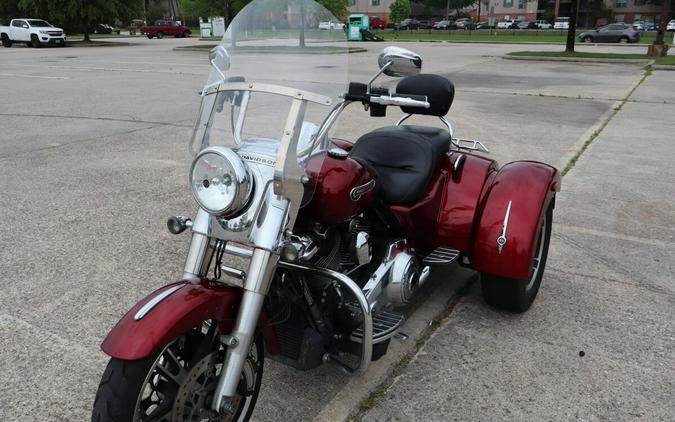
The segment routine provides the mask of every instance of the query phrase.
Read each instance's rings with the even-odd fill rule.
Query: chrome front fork
[[[229,408],[231,399],[235,396],[240,379],[244,364],[250,352],[264,301],[269,289],[279,259],[279,255],[263,249],[254,249],[244,286],[244,290],[235,325],[232,332],[227,338],[225,342],[228,346],[226,358],[213,399],[212,409],[219,412],[229,412],[233,410]]]
[[[222,413],[230,411],[231,400],[236,394],[244,365],[249,355],[266,295],[267,295],[279,260],[278,249],[284,228],[288,222],[289,202],[278,196],[270,196],[263,206],[267,210],[260,214],[250,233],[250,240],[254,247],[243,288],[244,289],[235,324],[231,333],[222,339],[227,347],[227,353],[211,406],[213,410]],[[185,265],[184,278],[204,276],[208,270],[208,257],[212,248],[210,234],[211,217],[204,211],[200,209],[193,223],[192,239]]]

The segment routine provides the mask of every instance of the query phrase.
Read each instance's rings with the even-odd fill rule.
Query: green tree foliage
[[[397,23],[410,16],[411,12],[411,5],[409,0],[395,0],[390,7],[390,12],[391,12],[389,17],[390,21]]]
[[[143,0],[18,0],[0,0],[0,14],[10,13],[15,14],[21,13],[26,16],[48,20],[53,24],[69,29],[79,30],[85,33],[85,41],[89,41],[89,35],[97,23],[113,23],[117,20],[126,21],[142,15],[143,7]],[[11,2],[17,5],[12,10]],[[16,17],[15,15],[6,18]]]
[[[248,4],[251,0],[181,0],[179,2],[181,14],[189,19],[206,18],[210,16],[223,16],[227,18],[228,22],[232,20],[236,13]]]

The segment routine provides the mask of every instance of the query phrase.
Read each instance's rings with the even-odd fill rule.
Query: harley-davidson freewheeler
[[[401,309],[438,268],[456,262],[480,273],[483,296],[490,305],[521,313],[529,308],[538,292],[547,259],[555,195],[560,189],[560,173],[549,165],[525,160],[498,167],[481,142],[457,138],[446,116],[454,99],[454,84],[439,75],[421,74],[422,60],[415,52],[387,46],[378,57],[379,67],[369,81],[348,83],[348,49],[343,32],[311,30],[319,21],[338,20],[313,0],[252,1],[232,22],[221,44],[210,52],[211,75],[200,93],[201,103],[190,146],[194,154],[189,176],[191,191],[199,207],[193,219],[180,216],[169,218],[168,229],[176,234],[190,228],[191,239],[182,277],[145,297],[120,320],[101,345],[110,358],[95,399],[92,421],[245,421],[251,417],[261,385],[265,357],[304,371],[331,362],[351,374],[361,374],[385,352],[404,319]],[[375,118],[399,108],[404,115],[397,122],[368,132],[363,109]],[[399,79],[393,91],[374,82],[385,75]],[[338,125],[358,139],[352,143],[336,138]],[[425,118],[432,126],[405,124]]]

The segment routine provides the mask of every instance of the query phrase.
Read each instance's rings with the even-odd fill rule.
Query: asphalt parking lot
[[[195,207],[186,183],[190,158],[187,147],[198,104],[198,93],[209,71],[205,53],[172,51],[172,47],[195,40],[136,40],[124,47],[47,49],[0,49],[0,209],[4,221],[0,244],[0,270],[3,282],[0,297],[0,421],[87,421],[98,381],[108,359],[98,348],[106,333],[137,300],[181,273],[188,237],[170,235],[164,226],[168,215],[194,213]],[[458,136],[481,139],[501,164],[516,159],[535,159],[563,167],[589,131],[625,97],[643,73],[638,65],[589,64],[506,61],[500,55],[524,48],[511,45],[404,43],[425,58],[425,71],[445,75],[455,83],[457,91],[449,117]],[[329,365],[305,374],[268,361],[256,415],[256,420],[310,420],[340,400],[355,383]],[[536,330],[542,312],[558,323],[570,309],[556,304],[557,293],[575,303],[574,292],[554,282],[548,291],[545,278],[540,306],[521,318]],[[362,44],[369,50],[349,58],[351,79],[365,81],[376,69],[376,57],[383,44]],[[365,129],[388,124],[399,116],[395,113],[382,120],[370,119],[362,112],[352,111],[342,136],[354,140]],[[490,324],[496,313],[486,315],[464,305],[454,322],[461,333],[474,333],[475,325]],[[581,267],[591,275],[598,262],[554,253],[560,262],[547,277],[564,278],[566,266]],[[662,331],[666,357],[657,364],[673,363],[673,313]],[[669,293],[661,306],[673,308],[673,285],[664,274],[660,282]],[[585,306],[596,307],[608,298],[596,290]],[[481,347],[481,337],[451,337],[447,342],[460,341]],[[492,366],[485,366],[484,379],[507,377]],[[627,332],[618,331],[626,343],[642,338],[633,335],[639,324]],[[672,382],[658,384],[660,394],[675,392]],[[518,411],[527,404],[513,402],[513,418],[528,417]],[[379,420],[393,417],[376,409],[368,417]],[[575,417],[552,409],[551,419]],[[565,394],[563,382],[559,390],[546,390],[552,397]],[[654,101],[657,91],[643,94],[641,101]],[[551,366],[549,378],[568,368]],[[507,318],[500,323],[507,333],[513,320]],[[577,252],[582,255],[591,244],[583,243]],[[576,416],[602,419],[602,413]],[[633,377],[642,381],[638,364]],[[548,351],[554,355],[556,344],[549,345]],[[672,247],[672,237],[661,241]],[[620,338],[613,347],[625,347]],[[404,401],[406,391],[395,393]],[[475,293],[466,300],[477,303]],[[525,391],[537,390],[532,384]]]

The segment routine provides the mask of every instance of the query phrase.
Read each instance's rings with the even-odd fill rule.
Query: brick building
[[[578,21],[580,26],[591,27],[595,25],[594,20],[598,18],[606,18],[612,22],[620,22],[633,23],[637,21],[658,23],[660,20],[660,5],[648,4],[643,0],[581,0],[579,10]],[[570,16],[571,2],[576,0],[556,0],[555,7],[555,13],[556,17],[561,17]],[[599,1],[604,2],[604,13],[598,11]]]

